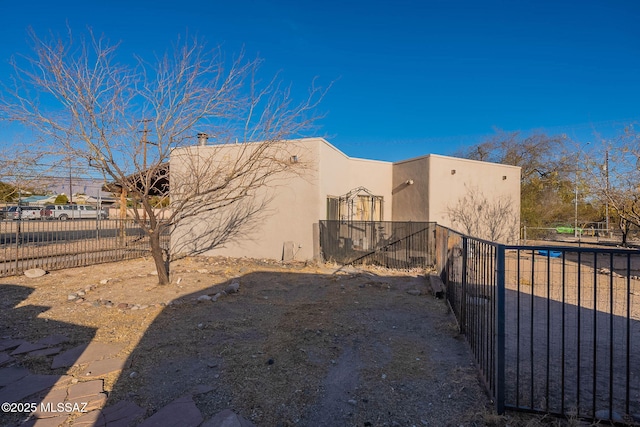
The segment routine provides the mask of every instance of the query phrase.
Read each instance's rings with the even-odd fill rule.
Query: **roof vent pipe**
[[[202,132],[197,134],[198,141],[198,145],[202,146],[206,146],[207,145],[207,141],[209,137],[208,134]]]

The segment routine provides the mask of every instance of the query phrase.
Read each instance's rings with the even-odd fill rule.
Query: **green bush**
[[[67,196],[63,194],[61,194],[57,196],[54,202],[54,204],[67,204],[69,200]]]

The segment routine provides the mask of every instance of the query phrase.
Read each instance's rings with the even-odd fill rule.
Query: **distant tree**
[[[150,198],[150,204],[155,208],[165,208],[169,206],[170,202],[170,201],[169,197],[162,197],[154,196]]]
[[[590,188],[601,204],[609,207],[613,225],[617,225],[622,235],[622,245],[626,246],[629,233],[633,228],[640,228],[640,135],[632,124],[613,139],[604,141],[601,145],[597,145],[581,160],[581,166],[588,174]]]
[[[0,198],[6,201],[10,201],[14,202],[18,200],[21,194],[44,194],[44,190],[41,185],[41,181],[43,176],[49,175],[50,170],[40,165],[40,162],[45,153],[39,150],[41,147],[36,141],[23,137],[14,136],[12,141],[0,141],[0,182],[3,186],[0,190]],[[3,113],[2,107],[0,107],[0,121],[8,119],[7,115]],[[0,80],[0,105],[2,104],[1,91],[2,83]]]
[[[259,77],[260,60],[246,60],[241,54],[229,62],[217,49],[208,49],[198,38],[179,40],[167,53],[148,60],[138,56],[133,67],[117,57],[118,45],[90,33],[87,38],[55,37],[44,39],[31,32],[33,53],[13,61],[14,72],[0,96],[0,111],[7,118],[21,123],[39,134],[50,152],[82,160],[101,173],[114,189],[120,189],[137,209],[131,211],[134,219],[148,236],[160,284],[169,284],[170,251],[161,244],[161,237],[178,225],[204,212],[218,211],[241,205],[250,199],[257,188],[268,184],[271,177],[296,167],[294,163],[273,161],[284,150],[282,141],[301,136],[311,128],[318,116],[313,111],[325,92],[313,86],[300,103],[294,102],[291,90],[275,77],[263,81]],[[194,163],[185,175],[189,180],[170,192],[168,163],[173,149],[196,144],[195,135],[201,131],[215,139],[215,147],[261,140],[259,145],[247,144],[242,157],[225,165],[214,179],[204,175],[212,172]],[[238,215],[219,219],[228,223],[223,235],[210,239],[219,246],[249,224],[256,211],[239,209]],[[227,233],[230,226],[235,233]]]
[[[17,200],[18,196],[18,191],[16,187],[8,183],[0,182],[0,199],[4,202],[13,202]]]
[[[599,214],[598,208],[591,205],[587,199],[586,176],[577,174],[577,160],[573,150],[574,142],[563,135],[550,136],[543,133],[536,133],[526,136],[518,132],[498,132],[495,136],[481,143],[461,151],[456,155],[467,158],[505,164],[521,167],[521,224],[533,227],[546,227],[560,223],[567,223],[574,215],[575,188],[578,184],[580,218],[586,222],[597,220]]]
[[[468,187],[465,195],[447,208],[447,214],[453,226],[471,236],[502,243],[512,243],[519,238],[518,217],[513,199],[509,197],[500,197],[489,199],[477,187]]]
[[[521,180],[524,184],[537,177],[546,177],[553,172],[560,174],[566,172],[569,167],[569,159],[567,155],[568,147],[570,142],[566,136],[562,135],[549,136],[543,133],[536,133],[526,136],[518,132],[510,132],[498,131],[496,135],[481,143],[460,151],[457,155],[471,159],[505,164],[522,167]]]
[[[64,194],[58,194],[54,202],[54,204],[59,204],[59,205],[63,204],[67,204],[69,201],[68,197]]]

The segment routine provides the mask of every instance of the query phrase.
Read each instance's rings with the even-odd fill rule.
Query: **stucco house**
[[[231,240],[210,250],[196,242],[220,216],[213,216],[205,220],[184,222],[172,234],[172,250],[184,253],[199,251],[206,255],[282,259],[285,249],[297,260],[315,259],[319,256],[318,226],[319,220],[364,221],[429,221],[463,231],[463,225],[455,222],[450,212],[456,207],[464,207],[469,195],[482,195],[487,201],[508,200],[513,212],[512,222],[515,226],[509,238],[517,238],[520,204],[520,167],[510,166],[431,154],[398,162],[379,161],[349,157],[321,137],[286,141],[286,149],[282,150],[282,158],[294,166],[301,165],[297,172],[267,185],[255,194],[263,200],[260,219]],[[175,149],[171,156],[172,190],[180,188],[180,181],[189,179],[189,173],[181,173],[187,161],[193,163],[194,157],[212,162],[230,162],[239,150],[246,149],[247,144],[203,145]]]

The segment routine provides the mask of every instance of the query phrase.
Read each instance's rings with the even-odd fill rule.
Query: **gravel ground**
[[[491,415],[490,403],[484,391],[464,340],[458,335],[454,319],[444,302],[431,296],[423,272],[404,274],[381,269],[339,271],[330,265],[281,265],[270,261],[220,258],[186,258],[173,264],[173,285],[157,286],[152,260],[139,260],[52,272],[40,278],[12,277],[0,279],[0,296],[3,306],[0,316],[0,335],[33,340],[59,332],[70,336],[69,347],[87,341],[125,344],[122,356],[129,357],[129,367],[119,375],[104,377],[109,406],[126,398],[146,409],[147,416],[197,386],[208,386],[211,390],[196,397],[196,403],[206,419],[227,407],[259,426],[447,426],[501,424],[500,418]],[[48,374],[46,364],[24,360],[30,369]],[[222,293],[232,282],[240,284],[238,293]]]

